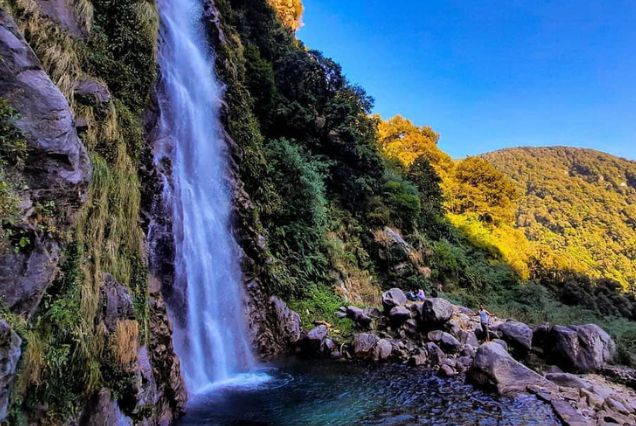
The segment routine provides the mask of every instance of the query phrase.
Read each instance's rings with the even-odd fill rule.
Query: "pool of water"
[[[521,395],[514,397],[502,397],[478,390],[458,379],[444,379],[426,370],[397,365],[362,365],[347,363],[295,362],[265,372],[251,378],[213,387],[208,393],[191,398],[187,412],[178,425],[300,425],[304,426],[323,425],[401,425],[412,424],[445,425],[560,425],[549,406],[530,395]],[[270,380],[263,380],[265,374],[271,375]]]

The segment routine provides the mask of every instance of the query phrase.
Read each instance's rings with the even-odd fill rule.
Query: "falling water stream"
[[[238,248],[231,232],[231,186],[227,177],[228,154],[219,119],[222,89],[215,76],[213,57],[203,26],[201,0],[159,0],[161,31],[159,61],[162,79],[159,92],[160,122],[160,138],[155,150],[155,162],[159,164],[169,159],[171,176],[164,176],[164,202],[171,208],[173,233],[175,242],[175,286],[184,292],[184,312],[173,313],[181,318],[175,322],[174,344],[182,364],[182,372],[190,395],[198,394],[219,384],[252,379],[255,362],[251,350],[244,314]]]

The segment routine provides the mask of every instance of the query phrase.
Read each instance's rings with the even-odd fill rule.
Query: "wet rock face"
[[[104,279],[100,290],[101,294],[101,301],[102,313],[101,318],[109,332],[114,332],[118,321],[128,319],[134,319],[134,312],[132,298],[127,288],[118,282],[109,274],[104,274]]]
[[[54,202],[56,213],[55,217],[56,225],[62,228],[70,226],[78,209],[86,199],[91,169],[86,151],[77,135],[68,103],[62,94],[45,73],[34,53],[19,32],[14,22],[5,12],[0,10],[0,95],[18,112],[19,118],[16,125],[21,131],[30,151],[21,174],[25,188],[20,193],[22,210],[20,228],[29,235],[30,245],[18,253],[11,251],[0,254],[0,298],[14,312],[28,316],[33,314],[39,303],[44,292],[56,275],[60,249],[58,242],[47,236],[41,236],[35,232],[36,226],[32,218],[36,203]]]
[[[14,23],[4,12],[0,12],[0,92],[0,96],[6,99],[18,112],[20,117],[17,123],[27,142],[30,150],[25,169],[25,175],[32,201],[53,200],[61,213],[71,213],[85,200],[91,169],[86,151],[76,133],[68,103],[60,91],[52,82],[41,66],[33,51],[19,33]]]
[[[105,84],[93,79],[85,79],[78,81],[75,87],[74,93],[77,100],[88,105],[101,106],[111,101],[111,95],[109,89]]]
[[[170,424],[180,416],[185,409],[187,397],[185,387],[181,376],[180,361],[174,350],[172,340],[172,328],[163,299],[157,294],[151,294],[149,302],[150,312],[150,341],[148,347],[149,356],[157,389],[161,396],[153,408],[154,417],[158,424]]]
[[[103,388],[95,395],[84,413],[80,418],[79,426],[105,426],[109,425],[126,426],[133,426],[133,421],[122,413],[117,403],[113,398],[110,389]]]
[[[0,298],[12,311],[29,316],[33,315],[40,303],[46,289],[55,279],[60,252],[60,247],[57,242],[44,240],[40,238],[34,238],[32,250],[17,253],[10,251],[0,254]]]
[[[291,347],[300,340],[302,332],[301,320],[299,314],[289,308],[283,300],[273,295],[270,299],[270,305],[276,320],[274,326],[278,336],[285,346]]]
[[[4,420],[7,414],[10,391],[17,365],[21,355],[21,339],[12,329],[8,323],[4,320],[0,319],[0,421]]]
[[[598,371],[614,358],[616,350],[616,346],[612,338],[603,330],[595,324],[577,326],[553,326],[549,331],[545,339],[543,348],[548,360],[554,363],[565,370],[585,373]]]
[[[87,32],[85,26],[78,17],[76,13],[71,0],[36,0],[37,3],[42,13],[60,25],[68,30],[70,34],[77,38],[81,38],[85,36]]]

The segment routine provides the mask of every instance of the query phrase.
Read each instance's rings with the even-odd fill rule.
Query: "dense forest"
[[[600,323],[617,339],[625,363],[636,353],[635,240],[636,165],[604,154],[566,149],[511,150],[455,161],[438,147],[439,136],[431,127],[420,127],[399,116],[386,121],[373,114],[373,99],[345,77],[339,65],[295,38],[303,7],[299,1],[216,0],[219,17],[207,16],[206,27],[216,51],[216,71],[226,86],[222,116],[237,174],[236,233],[247,260],[243,265],[244,274],[261,282],[263,293],[278,295],[300,314],[307,327],[318,319],[334,324],[333,333],[345,338],[351,334],[352,323],[335,315],[340,305],[378,305],[381,291],[392,287],[421,288],[475,308],[481,301],[498,314],[529,322]],[[86,202],[71,225],[55,221],[61,206],[52,199],[40,198],[27,213],[20,210],[21,174],[37,161],[19,129],[19,112],[5,102],[0,103],[0,248],[10,255],[32,253],[35,241],[55,241],[60,244],[60,272],[43,294],[41,307],[31,316],[3,303],[0,312],[25,342],[9,416],[14,422],[26,424],[45,401],[50,424],[78,416],[87,398],[106,385],[120,402],[134,400],[136,377],[127,348],[148,345],[153,362],[170,365],[165,342],[157,337],[157,330],[167,331],[158,291],[150,288],[145,238],[148,208],[154,191],[149,150],[145,138],[148,111],[153,109],[158,15],[153,1],[137,0],[76,2],[84,34],[78,38],[58,25],[31,0],[0,0],[1,13],[10,14],[82,124],[77,128],[94,168]],[[102,317],[100,298],[112,277],[131,293],[130,317],[107,330]],[[105,104],[78,96],[75,83],[79,78],[92,78],[111,89]],[[151,406],[125,412],[140,421],[153,410]],[[165,392],[178,412],[178,390],[166,387]],[[160,369],[168,378],[177,373],[167,368]]]
[[[548,270],[569,270],[587,275],[593,278],[607,278],[619,282],[623,288],[633,293],[636,285],[636,163],[596,151],[561,147],[548,148],[525,148],[504,150],[482,156],[503,172],[515,183],[521,196],[515,217],[516,226],[522,230],[534,246],[533,260]]]

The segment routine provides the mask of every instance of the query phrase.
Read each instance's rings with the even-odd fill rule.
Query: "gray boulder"
[[[454,309],[452,303],[440,298],[429,298],[431,299],[426,299],[422,305],[422,319],[426,322],[434,324],[442,324],[449,320],[453,314]]]
[[[379,361],[387,360],[391,356],[392,352],[392,345],[390,341],[386,339],[380,339],[376,344],[374,352],[374,360]]]
[[[363,327],[367,327],[371,324],[372,318],[362,309],[358,307],[354,306],[350,306],[346,308],[346,315],[360,326]]]
[[[449,353],[456,353],[460,351],[462,347],[462,345],[455,337],[448,333],[444,332],[441,337],[440,342],[439,342],[443,350]]]
[[[327,326],[323,325],[319,325],[308,332],[307,334],[301,342],[301,347],[306,354],[313,355],[320,353],[322,349],[323,345],[323,341],[327,338],[328,334],[328,330]]]
[[[17,365],[21,355],[21,339],[12,329],[10,325],[4,320],[0,318],[0,422],[6,418],[11,388],[15,374]]]
[[[440,365],[445,358],[446,358],[446,354],[444,352],[435,342],[429,342],[425,345],[428,358],[433,365]]]
[[[521,322],[509,320],[499,326],[498,329],[502,334],[503,339],[510,344],[513,348],[520,349],[524,351],[529,351],[532,346],[533,331],[529,326]]]
[[[536,386],[555,389],[556,385],[517,361],[500,345],[494,342],[489,342],[480,346],[475,356],[473,364],[468,373],[471,380],[476,383],[483,386],[494,387],[501,394],[507,394],[517,392],[524,392],[530,386]]]
[[[353,350],[355,357],[362,359],[374,359],[376,356],[375,349],[377,344],[380,339],[374,334],[370,333],[359,333],[354,336],[353,346]]]
[[[411,317],[411,311],[404,306],[395,306],[390,310],[389,315],[392,321],[400,323],[405,321]]]
[[[448,333],[440,330],[434,330],[429,332],[427,336],[430,341],[434,342],[440,346],[445,352],[455,353],[461,351],[462,345],[455,337]]]
[[[612,338],[596,324],[588,324],[577,326],[553,326],[550,330],[545,341],[543,349],[548,361],[557,365],[565,370],[584,373],[595,372],[602,368],[614,358],[616,351],[616,345]]]
[[[406,304],[407,300],[406,296],[402,290],[398,288],[392,288],[382,294],[382,301],[385,312],[390,312],[392,308],[396,306],[400,306]]]
[[[467,345],[474,347],[478,347],[480,343],[476,336],[476,334],[472,331],[460,330],[458,334],[459,341],[464,344]]]
[[[424,365],[427,363],[428,359],[428,353],[425,349],[417,348],[409,359],[409,364],[413,366],[419,366]]]
[[[589,390],[592,388],[591,384],[587,382],[579,377],[575,375],[567,373],[549,373],[544,376],[552,382],[560,386],[581,389],[585,389]]]
[[[507,342],[503,340],[496,338],[492,340],[492,342],[497,344],[501,346],[507,351],[509,350],[509,348]]]
[[[447,364],[442,364],[439,369],[438,372],[441,376],[446,377],[452,377],[458,374],[455,370],[454,368]]]

